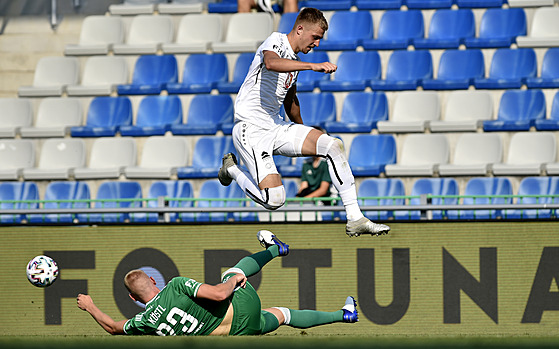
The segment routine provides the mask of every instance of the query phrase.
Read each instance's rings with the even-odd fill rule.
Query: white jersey
[[[298,71],[282,73],[275,72],[267,70],[264,64],[264,51],[273,51],[278,54],[280,58],[284,58],[294,60],[300,60],[293,50],[285,34],[274,32],[266,39],[258,49],[252,62],[247,75],[240,89],[235,101],[235,121],[245,121],[249,123],[259,125],[266,128],[283,123],[283,118],[278,114],[288,91],[297,81]]]

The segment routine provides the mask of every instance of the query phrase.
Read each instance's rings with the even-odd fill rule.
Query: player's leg
[[[284,324],[291,327],[303,329],[338,322],[342,322],[353,323],[358,321],[358,313],[356,307],[356,303],[353,297],[349,296],[341,310],[331,312],[327,312],[311,310],[297,310],[281,307],[268,308],[263,310],[263,320],[264,325],[262,326],[263,334],[276,330],[280,326]]]
[[[273,259],[279,256],[286,256],[289,252],[289,245],[281,241],[271,232],[267,230],[262,230],[257,233],[257,237],[262,246],[266,248],[266,250],[259,252],[243,258],[232,268],[227,270],[222,277],[233,272],[240,272],[249,277],[257,273],[269,262]]]
[[[233,137],[235,146],[244,164],[248,169],[250,173],[240,167],[234,154],[230,153],[225,155],[222,160],[223,164],[219,171],[218,176],[221,184],[227,186],[234,180],[246,194],[251,199],[265,208],[271,210],[279,209],[285,202],[286,195],[284,187],[272,157],[275,132],[261,129],[253,125],[245,123],[238,123],[233,130]]]
[[[346,227],[346,233],[350,236],[358,236],[362,234],[382,235],[387,233],[390,229],[387,225],[373,223],[363,215],[358,204],[354,178],[346,156],[343,143],[338,139],[323,133],[313,128],[308,134],[303,144],[302,149],[303,155],[318,155],[326,158],[329,164],[329,170],[332,181],[337,190],[346,210],[348,221]]]

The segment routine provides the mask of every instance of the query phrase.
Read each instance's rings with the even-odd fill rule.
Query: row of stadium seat
[[[88,223],[106,223],[130,221],[135,222],[158,222],[158,213],[29,214],[25,215],[9,214],[9,209],[45,209],[124,208],[146,207],[151,208],[161,206],[160,197],[168,198],[166,207],[194,207],[192,184],[188,181],[152,181],[146,196],[142,196],[142,189],[139,183],[134,181],[116,181],[104,182],[98,187],[94,202],[88,201],[94,198],[86,182],[50,182],[46,189],[41,207],[36,201],[40,200],[38,186],[33,182],[8,182],[0,183],[0,206],[3,212],[0,216],[0,223],[9,224],[20,223],[24,220],[33,223],[69,223],[73,222]],[[419,179],[414,182],[410,197],[406,198],[405,188],[402,179],[366,179],[359,185],[358,194],[362,206],[376,206],[417,205],[421,204],[421,195],[431,195],[432,205],[454,205],[459,203],[465,206],[463,210],[432,210],[432,219],[486,219],[507,218],[518,219],[549,218],[556,217],[557,210],[545,209],[467,210],[466,205],[479,204],[536,204],[559,203],[559,177],[527,177],[522,179],[515,198],[510,180],[506,178],[474,177],[467,182],[462,199],[457,197],[460,193],[456,180],[449,178]],[[222,187],[216,179],[203,182],[197,197],[196,207],[241,207],[246,205],[245,196],[238,186]],[[169,221],[224,221],[229,219],[239,221],[259,221],[258,213],[240,213],[170,213]],[[375,220],[397,219],[402,220],[416,220],[422,217],[421,212],[416,210],[402,211],[365,211],[368,217]],[[292,180],[284,180],[287,197],[293,199],[297,191],[297,183]],[[321,215],[323,220],[338,218],[345,219],[345,213],[326,212]],[[233,200],[223,201],[212,199],[242,199],[237,201]],[[249,201],[250,207],[255,205]]]
[[[559,45],[559,29],[553,24],[559,13],[558,7],[544,7],[536,10],[533,17],[531,30],[527,36],[527,20],[524,8],[486,9],[479,23],[479,33],[476,37],[476,23],[473,11],[469,9],[453,10],[437,10],[430,19],[429,29],[426,34],[423,12],[419,10],[385,12],[380,20],[377,35],[374,35],[373,17],[369,11],[338,11],[333,13],[326,36],[315,50],[354,50],[361,46],[366,50],[387,50],[406,49],[409,45],[419,49],[450,49],[464,45],[468,48],[507,48],[516,43],[522,47],[546,47]],[[121,17],[93,16],[84,19],[78,44],[67,45],[65,55],[105,55],[111,52],[117,55],[126,54],[154,54],[160,51],[167,54],[218,52],[252,52],[274,29],[273,18],[265,13],[238,13],[231,16],[223,36],[223,18],[219,15],[183,15],[175,34],[171,15],[160,15],[156,16],[142,15],[134,17],[126,34],[125,25]],[[288,34],[294,24],[297,13],[285,13],[280,19],[277,31]]]
[[[497,114],[494,119],[494,101],[490,91],[453,91],[448,94],[443,110],[439,93],[434,91],[403,91],[394,96],[391,114],[385,92],[351,92],[344,96],[340,116],[334,94],[329,92],[317,93],[302,92],[298,94],[304,122],[308,125],[321,126],[331,133],[369,133],[376,129],[381,133],[448,132],[469,132],[482,130],[486,132],[546,131],[559,130],[559,92],[554,93],[553,99],[549,101],[550,111],[548,116],[548,103],[542,90],[507,90],[501,95]],[[117,135],[137,137],[163,135],[169,132],[175,135],[215,135],[220,131],[227,135],[231,134],[234,119],[233,100],[229,94],[212,95],[199,93],[190,100],[188,106],[183,106],[180,96],[142,96],[135,113],[129,97],[95,97],[89,104],[84,123],[82,102],[77,98],[52,97],[43,99],[39,105],[34,123],[32,100],[24,98],[0,98],[0,138],[16,138],[65,137],[68,133],[73,137],[112,137]],[[183,118],[183,109],[188,111]]]
[[[299,0],[299,7],[314,7],[324,11],[333,11],[348,10],[354,7],[360,10],[376,10],[399,9],[404,6],[410,9],[429,9],[450,8],[454,6],[461,8],[489,8],[500,7],[506,4],[512,7],[528,7],[553,6],[556,1],[552,0]],[[156,12],[166,14],[195,13],[206,10],[211,13],[237,13],[237,0],[175,0],[167,2],[166,0],[125,0],[123,4],[114,4],[109,7],[110,14],[123,15],[150,14]],[[275,3],[272,7],[275,12],[281,12],[282,8]]]
[[[362,91],[368,88],[385,91],[415,90],[420,87],[427,90],[455,90],[473,87],[477,89],[510,89],[525,86],[529,88],[559,88],[559,48],[547,49],[543,58],[539,77],[536,53],[533,49],[498,49],[493,53],[488,76],[485,76],[485,60],[483,52],[478,49],[443,51],[439,62],[437,77],[433,78],[433,60],[430,50],[413,51],[403,50],[393,51],[383,72],[380,55],[375,51],[343,51],[337,59],[338,70],[331,79],[329,74],[306,71],[300,72],[297,85],[299,92],[308,92],[318,88],[322,91]],[[252,61],[253,54],[247,53],[239,56],[236,61],[232,78],[229,80],[228,60],[225,54],[192,54],[185,61],[182,79],[180,83],[176,57],[172,55],[143,55],[136,60],[131,83],[128,83],[129,75],[127,62],[124,58],[111,56],[91,57],[86,61],[81,79],[78,59],[71,57],[45,57],[40,59],[35,70],[33,85],[20,87],[18,93],[20,97],[72,96],[88,96],[109,95],[116,92],[120,95],[138,95],[159,94],[164,91],[170,94],[186,94],[209,93],[215,90],[221,93],[237,93]],[[323,62],[329,60],[328,53],[319,51],[301,57],[305,62]]]
[[[84,140],[77,138],[69,139],[49,138],[44,142],[38,156],[32,140],[0,140],[0,180],[16,180],[22,178],[27,180],[84,179],[117,178],[123,175],[127,178],[168,179],[176,176],[180,178],[215,178],[221,165],[221,157],[228,152],[236,153],[231,136],[207,136],[198,138],[192,151],[186,137],[176,137],[153,136],[146,139],[137,163],[137,146],[135,140],[129,137],[97,138],[91,147],[88,165],[86,159],[88,154]],[[482,176],[490,174],[501,176],[506,175],[521,176],[546,174],[559,175],[559,161],[557,157],[557,141],[555,135],[549,132],[533,133],[514,133],[508,142],[508,152],[505,159],[503,137],[499,134],[466,133],[459,136],[452,154],[448,138],[443,134],[410,134],[403,140],[399,158],[395,137],[391,135],[359,135],[354,137],[349,148],[348,161],[356,177],[378,176],[384,173],[388,176]],[[283,176],[300,177],[304,158],[274,157],[279,171]]]

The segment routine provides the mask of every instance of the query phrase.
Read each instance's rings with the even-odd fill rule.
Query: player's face
[[[315,24],[307,24],[302,27],[301,34],[301,40],[300,51],[306,54],[312,50],[315,47],[319,46],[320,41],[324,35],[324,31],[319,25]]]

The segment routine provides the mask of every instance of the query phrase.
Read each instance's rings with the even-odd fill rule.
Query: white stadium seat
[[[124,57],[108,56],[96,56],[88,58],[85,64],[84,70],[80,85],[75,85],[67,86],[67,92],[69,96],[94,96],[109,95],[116,90],[117,85],[127,84],[129,81],[129,76],[128,65]]]
[[[136,164],[137,150],[136,143],[134,139],[130,137],[108,137],[106,138],[99,138],[95,140],[92,147],[88,166],[83,168],[76,168],[74,171],[74,177],[77,179],[86,179],[117,178],[124,173],[124,168],[128,166],[133,166]]]
[[[183,16],[178,27],[176,39],[173,43],[166,43],[162,45],[163,52],[167,54],[190,53],[206,53],[210,47],[212,43],[222,41],[222,17],[217,14],[193,14]]]
[[[517,43],[519,47],[555,47],[559,46],[559,7],[542,7],[535,10],[530,31],[528,36],[521,36],[517,37]]]
[[[112,51],[113,44],[120,44],[124,42],[125,36],[125,25],[121,18],[117,16],[102,16],[89,16],[84,19],[78,44],[70,44],[65,47],[64,55],[105,55]]]
[[[434,91],[404,91],[397,94],[394,104],[393,111],[388,121],[378,121],[377,126],[380,133],[397,133],[402,132],[406,133],[413,132],[424,132],[430,121],[440,120],[440,102],[438,93]]]
[[[502,162],[503,154],[503,147],[500,135],[493,133],[470,133],[468,134],[462,134],[459,138],[455,147],[453,159],[450,164],[443,164],[439,166],[439,174],[442,176],[483,176],[487,175],[491,168],[492,164]]]
[[[20,128],[23,127],[30,126],[33,121],[33,105],[29,99],[19,98],[0,98],[0,138],[13,138],[20,132]]]
[[[176,173],[176,168],[187,166],[189,155],[189,147],[186,138],[180,137],[153,136],[148,138],[144,144],[140,161],[138,166],[130,166],[125,168],[125,174],[127,178],[169,178]]]
[[[443,120],[431,121],[429,127],[432,132],[458,132],[475,131],[482,126],[483,120],[490,120],[493,115],[493,99],[490,91],[472,90],[464,91],[453,91],[448,94],[443,116]]]
[[[403,143],[400,157],[397,164],[388,164],[385,168],[385,172],[387,176],[433,176],[438,170],[438,165],[448,163],[450,155],[450,150],[448,141],[446,136],[438,134],[411,134],[406,137]]]
[[[175,0],[170,3],[162,3],[158,4],[157,9],[160,14],[178,14],[201,13],[205,8],[205,3],[209,2],[209,0],[204,1],[200,0]]]
[[[157,4],[162,3],[166,3],[166,0],[124,0],[123,4],[111,4],[109,7],[109,12],[113,15],[135,15],[150,14],[154,13]]]
[[[156,54],[162,44],[172,42],[174,34],[172,19],[170,15],[161,15],[157,16],[149,15],[139,15],[134,17],[130,25],[129,31],[126,43],[113,45],[113,50],[115,54],[131,54],[135,55],[152,54]]]
[[[245,52],[254,52],[257,48],[273,31],[273,19],[268,13],[234,13],[229,20],[225,41],[221,42],[216,42],[211,45],[214,52],[224,53]]]
[[[50,97],[42,100],[39,106],[34,126],[22,127],[20,131],[21,137],[28,138],[51,137],[63,137],[69,133],[71,127],[82,125],[83,117],[83,109],[80,99],[75,98],[55,97]]]
[[[22,97],[36,97],[61,96],[65,91],[66,86],[78,84],[80,71],[78,58],[74,57],[44,57],[39,60],[36,67],[32,86],[23,86],[19,88],[18,95]]]
[[[35,167],[35,151],[33,142],[30,140],[19,140],[21,139],[7,140],[0,140],[0,180],[17,180],[22,174],[23,169]]]
[[[554,134],[550,132],[526,132],[528,133],[519,132],[512,136],[509,144],[508,155],[505,162],[500,164],[493,165],[493,174],[498,175],[514,175],[521,176],[540,175],[546,164],[556,162],[556,157],[557,149],[556,140]]]
[[[23,169],[23,178],[26,180],[42,180],[69,179],[74,168],[84,167],[86,159],[85,143],[83,139],[71,139],[49,138],[43,144],[40,151],[39,164],[34,168]]]

